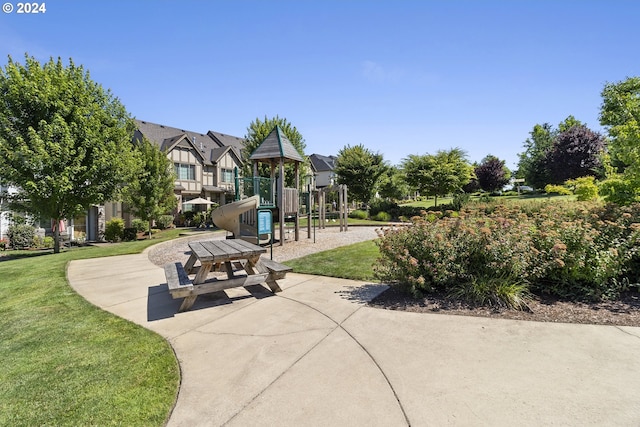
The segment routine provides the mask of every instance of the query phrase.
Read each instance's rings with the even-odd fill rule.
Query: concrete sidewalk
[[[228,290],[226,298],[199,297],[191,312],[176,313],[181,301],[170,299],[162,269],[151,263],[145,254],[72,261],[67,272],[70,285],[91,303],[164,335],[174,348],[182,370],[182,385],[168,426],[268,425],[291,426],[428,426],[453,425],[476,426],[602,425],[640,426],[640,328],[541,323],[391,311],[366,307],[366,302],[386,288],[382,285],[297,274],[279,282],[284,292],[274,295],[261,286]]]

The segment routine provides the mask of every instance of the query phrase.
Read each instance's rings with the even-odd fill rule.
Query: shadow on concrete
[[[354,286],[350,286],[335,292],[343,298],[352,301],[359,303],[367,303],[389,288],[389,286],[384,284],[364,284],[366,285]]]
[[[147,322],[155,321],[174,317],[178,312],[183,299],[173,299],[169,293],[167,283],[148,287],[147,310]],[[189,311],[211,308],[223,305],[231,304],[235,301],[243,300],[249,298],[263,299],[275,295],[269,290],[261,285],[253,285],[244,288],[248,293],[231,297],[224,291],[220,291],[208,294],[199,295],[191,309]]]
[[[181,303],[181,300],[174,300],[169,293],[167,283],[148,287],[147,310],[147,321],[155,321],[173,317],[177,313]]]

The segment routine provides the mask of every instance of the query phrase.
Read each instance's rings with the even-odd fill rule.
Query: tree
[[[135,125],[120,101],[92,80],[82,66],[76,66],[71,59],[68,66],[52,58],[43,65],[31,57],[25,56],[25,65],[17,63],[10,58],[0,75],[0,180],[19,188],[19,198],[25,201],[30,213],[54,220],[56,224],[64,218],[71,218],[84,212],[90,205],[116,199],[121,189],[128,180],[135,163],[131,143]],[[59,228],[54,230],[55,252],[59,252]]]
[[[527,184],[535,188],[543,188],[548,181],[547,171],[545,163],[546,154],[552,147],[556,132],[548,122],[541,125],[536,124],[530,133],[530,137],[524,143],[525,151],[519,154],[518,173],[518,177],[524,179]]]
[[[159,216],[171,212],[177,205],[177,200],[174,194],[174,181],[173,164],[163,151],[145,137],[140,140],[136,141],[135,145],[139,163],[136,174],[124,191],[124,199],[127,203],[131,212],[139,218],[149,223],[149,238],[151,238],[152,220],[157,220]]]
[[[602,135],[589,129],[585,125],[579,124],[565,129],[557,134],[554,140],[554,144],[545,156],[548,182],[554,184],[561,184],[567,180],[587,176],[602,176],[602,165],[601,156],[605,149],[606,144]]]
[[[385,172],[387,167],[381,154],[377,153],[373,153],[362,145],[351,146],[347,145],[339,151],[336,161],[335,171],[338,184],[346,184],[351,198],[366,204],[371,200],[375,193],[376,186],[381,175]]]
[[[498,158],[492,155],[488,155],[482,160],[480,164],[476,166],[474,171],[479,185],[481,189],[488,192],[500,191],[504,186],[508,184],[511,176],[509,169],[505,165],[505,161]]]
[[[399,168],[395,166],[389,166],[386,170],[380,177],[378,183],[378,193],[381,198],[393,200],[399,200],[406,196],[409,192],[406,183],[403,178],[403,174]]]
[[[405,179],[409,185],[424,194],[435,197],[435,204],[437,207],[437,198],[455,192],[461,192],[463,187],[470,181],[473,173],[473,169],[466,159],[466,153],[462,150],[458,148],[454,148],[448,151],[439,151],[434,155],[411,155],[404,159],[402,165],[405,175]]]
[[[624,165],[624,170],[620,173],[611,171],[602,189],[608,200],[614,200],[620,203],[629,203],[640,199],[640,77],[631,77],[616,83],[607,83],[602,92],[603,101],[600,113],[600,123],[607,128],[610,138],[609,149],[613,157]]]
[[[582,141],[573,139],[573,143],[563,140],[560,147],[558,138],[561,134],[565,138],[576,134],[572,129],[585,126],[571,114],[555,129],[549,123],[536,124],[530,133],[530,137],[524,143],[525,151],[519,154],[519,159],[517,176],[524,179],[527,184],[535,188],[542,188],[548,183],[562,183],[565,179],[557,179],[555,175],[560,171],[556,168],[552,170],[550,166],[550,156],[561,161],[575,158],[575,162],[579,164],[586,161],[589,150],[594,147],[580,148]],[[574,178],[583,175],[579,174],[569,178]],[[584,144],[591,144],[591,139]],[[558,168],[562,168],[561,164],[557,164]],[[599,158],[600,152],[595,156]],[[586,133],[579,136],[586,136]]]
[[[296,149],[303,158],[305,157],[304,151],[306,147],[305,141],[302,135],[287,119],[277,116],[273,118],[267,118],[266,115],[263,122],[258,118],[251,122],[244,138],[244,144],[242,154],[244,160],[248,160],[251,155],[271,132],[278,125],[283,133]],[[293,165],[288,164],[285,168],[285,185],[291,186],[295,185],[295,174]],[[243,171],[243,176],[252,176],[253,172],[251,162],[246,162]],[[259,171],[259,176],[270,176],[270,171],[267,165],[262,165]]]

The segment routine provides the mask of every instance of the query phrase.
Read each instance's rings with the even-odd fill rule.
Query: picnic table
[[[266,283],[273,293],[282,291],[276,280],[284,278],[292,268],[260,256],[266,252],[266,248],[238,239],[192,242],[188,244],[191,250],[191,255],[184,266],[178,262],[165,265],[165,272],[170,293],[174,299],[185,297],[179,311],[189,310],[194,303],[198,295],[216,292],[235,287],[244,287]],[[226,273],[226,278],[215,277],[209,278],[211,272],[221,272]],[[188,275],[196,275],[192,280]]]

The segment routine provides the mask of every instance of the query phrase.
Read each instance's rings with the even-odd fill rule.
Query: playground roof
[[[288,139],[279,126],[276,126],[250,156],[250,160],[256,161],[269,162],[278,159],[283,159],[284,161],[303,162],[304,160],[298,151]]]

